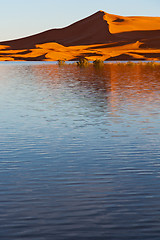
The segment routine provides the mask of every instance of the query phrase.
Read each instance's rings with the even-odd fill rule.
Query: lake
[[[104,68],[98,69],[91,66],[84,68],[80,68],[74,65],[59,66],[51,63],[24,63],[20,62],[14,63],[0,63],[0,239],[7,240],[89,240],[159,240],[160,236],[160,66],[153,66],[149,64],[106,64]]]

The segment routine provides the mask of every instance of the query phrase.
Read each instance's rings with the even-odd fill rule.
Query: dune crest
[[[0,60],[3,61],[7,60],[10,61],[57,61],[58,59],[67,60],[75,60],[81,57],[85,57],[89,60],[94,60],[98,58],[102,60],[160,60],[160,17],[126,17],[107,13],[103,11],[99,11],[64,28],[47,30],[41,33],[15,40],[0,42]]]

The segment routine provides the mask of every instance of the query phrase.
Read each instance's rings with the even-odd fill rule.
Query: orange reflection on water
[[[160,66],[151,66],[148,64],[116,64],[105,64],[103,68],[95,69],[92,65],[86,68],[80,68],[75,65],[69,65],[61,66],[49,64],[50,65],[31,65],[32,73],[36,78],[39,84],[45,84],[48,88],[57,87],[59,88],[64,86],[67,87],[72,87],[76,82],[79,83],[77,91],[80,91],[80,89],[84,89],[92,93],[92,97],[99,92],[105,92],[105,96],[110,106],[110,111],[114,111],[121,106],[131,105],[134,106],[134,109],[144,109],[142,108],[150,102],[153,107],[153,102],[155,105],[159,101],[160,81]],[[95,100],[97,102],[97,94]]]
[[[131,104],[138,108],[142,108],[145,104],[154,102],[155,104],[156,93],[159,100],[159,96],[158,92],[160,91],[160,77],[159,66],[151,66],[139,64],[128,65],[122,64],[111,64],[110,67],[110,72],[111,92],[110,101],[112,108],[125,104]]]

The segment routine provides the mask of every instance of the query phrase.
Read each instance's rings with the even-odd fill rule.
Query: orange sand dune
[[[65,28],[59,29],[53,29],[31,36],[15,40],[0,42],[0,60],[17,61],[57,61],[58,59],[67,60],[76,60],[82,57],[92,60],[98,59],[105,60],[160,60],[160,17],[124,17],[106,13],[102,11],[98,11],[98,12]]]
[[[103,18],[109,25],[109,29],[112,34],[126,32],[137,31],[160,30],[160,17],[141,17],[137,16],[133,17],[122,17],[122,16],[105,13]]]

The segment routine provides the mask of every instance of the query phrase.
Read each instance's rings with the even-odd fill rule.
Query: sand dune
[[[112,34],[120,33],[125,32],[137,31],[160,30],[160,17],[141,17],[137,16],[133,17],[124,17],[122,16],[105,13],[103,18],[109,25],[109,29]]]
[[[0,60],[3,61],[5,60],[14,61],[22,60],[27,61],[39,61],[43,60],[48,61],[55,61],[59,59],[66,60],[75,60],[81,57],[85,57],[89,60],[101,59],[106,60],[160,60],[160,17],[124,17],[106,13],[102,11],[98,11],[98,12],[65,28],[59,29],[53,29],[31,36],[15,40],[0,42]]]

